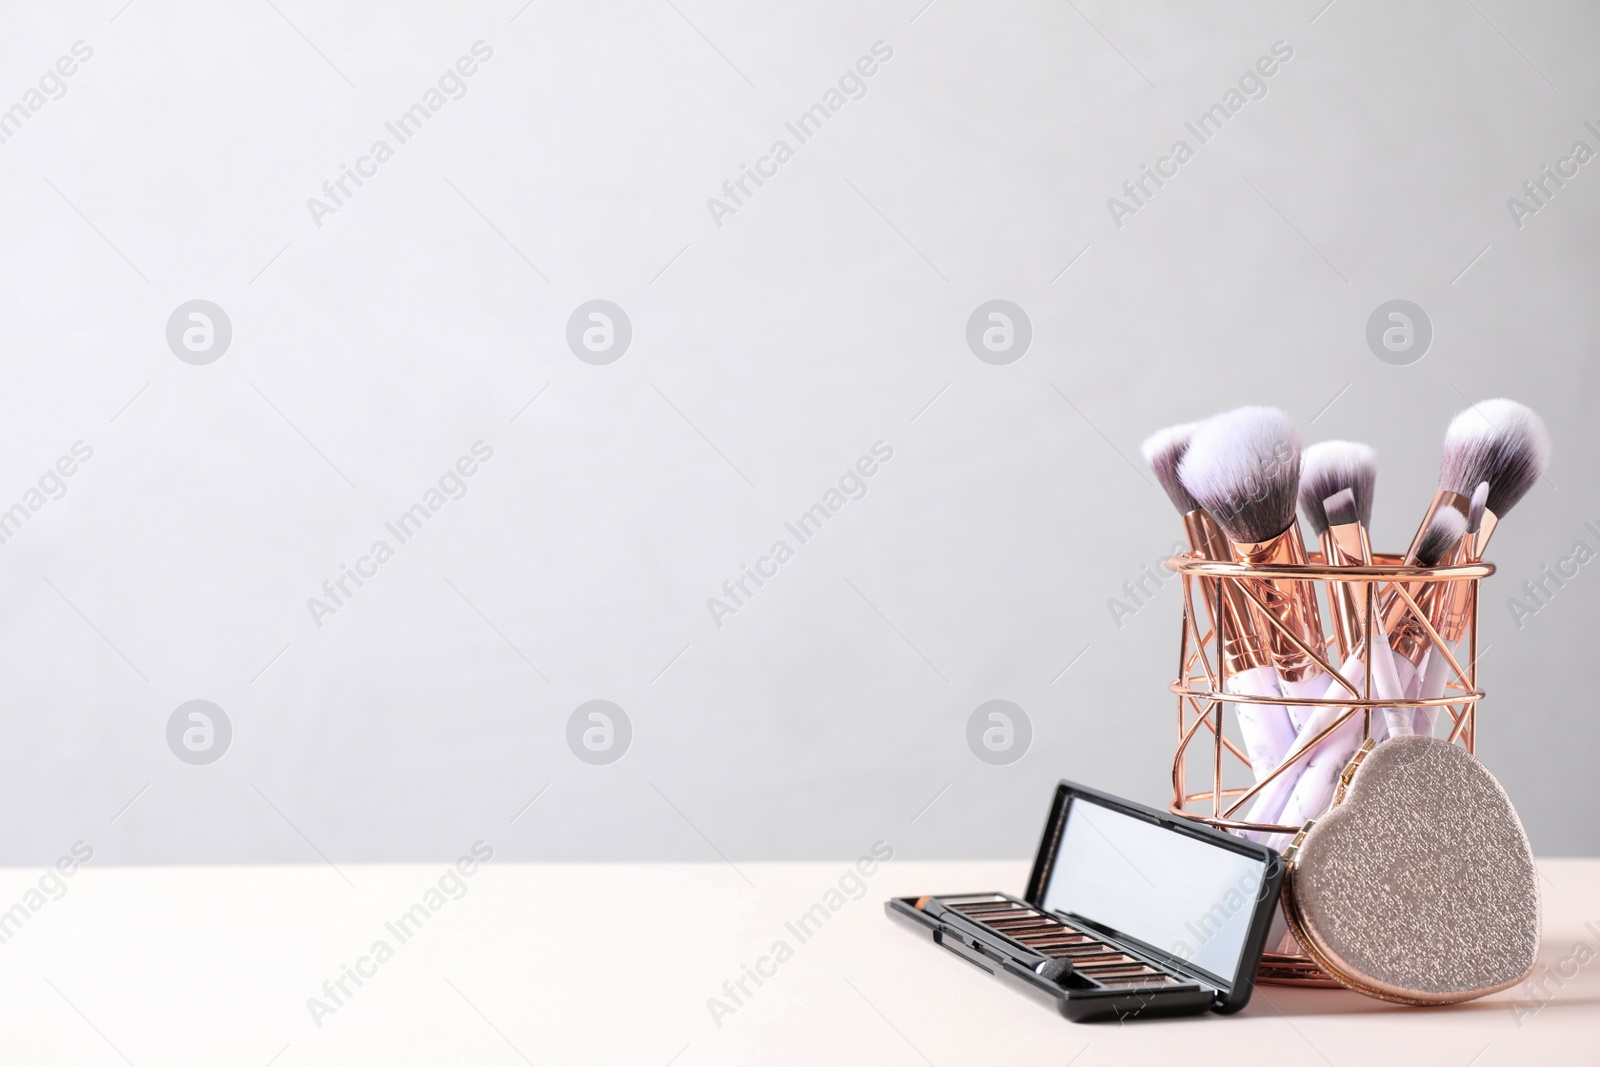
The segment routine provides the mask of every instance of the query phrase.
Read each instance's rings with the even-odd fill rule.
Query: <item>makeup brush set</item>
[[[1483,555],[1496,527],[1544,474],[1551,448],[1540,417],[1514,400],[1476,403],[1453,418],[1446,431],[1437,489],[1403,555],[1375,554],[1369,536],[1376,479],[1376,453],[1366,445],[1333,440],[1304,448],[1293,420],[1277,409],[1250,406],[1153,434],[1142,447],[1148,464],[1181,516],[1190,551],[1168,562],[1184,579],[1185,614],[1178,693],[1180,741],[1174,763],[1174,811],[1284,853],[1286,933],[1270,936],[1261,980],[1345,986],[1406,1003],[1438,1003],[1478,996],[1519,981],[1532,966],[1538,931],[1537,887],[1527,840],[1503,790],[1470,754],[1476,742],[1477,585],[1494,570]],[[1498,936],[1496,965],[1467,967],[1450,950],[1472,915]],[[1394,881],[1408,864],[1408,907],[1375,907],[1356,923],[1341,907],[1354,895]],[[1247,769],[1251,785],[1227,785],[1224,756]],[[1213,777],[1209,790],[1190,788],[1190,763],[1202,763]],[[1500,894],[1463,892],[1460,883],[1476,885],[1497,874]],[[1310,551],[1295,516],[1297,508],[1316,546]],[[1318,863],[1344,872],[1333,880]]]
[[[1367,445],[1331,440],[1302,450],[1299,429],[1281,410],[1243,407],[1198,424],[1162,430],[1144,442],[1145,459],[1181,515],[1193,559],[1232,565],[1194,570],[1212,628],[1206,637],[1221,643],[1221,688],[1235,700],[1237,729],[1255,782],[1247,815],[1227,827],[1283,848],[1297,828],[1327,808],[1339,773],[1364,739],[1434,734],[1448,681],[1469,676],[1456,654],[1474,612],[1475,579],[1490,569],[1474,569],[1498,524],[1541,477],[1548,462],[1550,441],[1538,415],[1514,401],[1491,399],[1456,415],[1446,433],[1438,488],[1398,568],[1379,569],[1368,536],[1376,479],[1376,454]],[[1321,551],[1310,555],[1295,516],[1297,505]],[[1332,626],[1325,632],[1318,587],[1324,588]],[[1450,724],[1456,737],[1469,723],[1464,717]],[[1454,566],[1461,575],[1429,573]],[[1372,716],[1349,712],[1375,708]]]
[[[1437,490],[1404,554],[1374,553],[1369,536],[1376,476],[1376,454],[1366,445],[1333,440],[1304,449],[1294,421],[1275,408],[1247,407],[1154,434],[1142,451],[1179,513],[1190,551],[1167,561],[1182,579],[1184,605],[1173,801],[1165,812],[1063,780],[1056,791],[1024,894],[988,891],[894,898],[885,909],[958,957],[1080,1021],[1242,1010],[1257,981],[1345,987],[1379,998],[1414,1005],[1452,1003],[1508,988],[1532,973],[1540,939],[1538,876],[1526,835],[1503,788],[1471,754],[1475,744],[1478,583],[1495,570],[1482,556],[1497,525],[1543,475],[1551,446],[1539,416],[1510,400],[1489,400],[1464,410],[1448,425]],[[1212,774],[1210,789],[1189,789],[1191,762]],[[1298,508],[1316,544],[1310,551],[1295,516]]]

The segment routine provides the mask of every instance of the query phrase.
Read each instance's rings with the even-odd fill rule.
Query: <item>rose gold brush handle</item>
[[[1292,632],[1305,645],[1315,649],[1324,648],[1324,634],[1313,583],[1297,579],[1271,578],[1250,578],[1250,583],[1261,603],[1252,607],[1258,630],[1265,638],[1280,679],[1287,682],[1299,682],[1322,672],[1313,657],[1287,635]],[[1305,566],[1309,561],[1297,526],[1291,526],[1281,534],[1265,542],[1232,544],[1234,558],[1239,562],[1254,566]]]
[[[1252,601],[1252,617],[1270,652],[1284,697],[1320,698],[1327,684],[1327,675],[1310,650],[1325,655],[1326,645],[1314,582],[1290,578],[1252,578],[1247,580],[1259,603]],[[1305,566],[1308,560],[1298,525],[1292,525],[1269,541],[1231,544],[1235,560],[1253,566]],[[1304,706],[1290,704],[1287,708],[1292,724],[1299,730],[1311,713]]]
[[[1446,589],[1435,599],[1435,610],[1430,619],[1453,656],[1465,634],[1472,613],[1474,583],[1466,579],[1445,583]],[[1436,649],[1430,654],[1417,690],[1418,699],[1436,699],[1444,695],[1451,671],[1450,659]],[[1478,530],[1462,539],[1450,563],[1461,564],[1478,562],[1495,523],[1491,521],[1491,513],[1485,512]],[[1432,736],[1439,711],[1439,706],[1420,706],[1415,709],[1413,719],[1415,733]]]
[[[1341,661],[1346,660],[1361,645],[1366,629],[1368,583],[1342,581],[1329,584],[1328,599],[1332,618],[1335,643]],[[1347,566],[1372,563],[1371,552],[1366,529],[1358,523],[1330,525],[1320,536],[1324,559],[1331,566]]]
[[[1371,583],[1339,581],[1330,583],[1329,600],[1336,617],[1335,634],[1342,662],[1365,674],[1365,663],[1362,656],[1368,631],[1368,614],[1376,607],[1375,588]],[[1322,536],[1325,560],[1331,566],[1371,566],[1373,559],[1368,530],[1360,522],[1331,524]],[[1389,733],[1386,716],[1379,716],[1369,721],[1370,736],[1377,741],[1385,740]],[[1376,673],[1379,680],[1389,680],[1392,674],[1392,660],[1390,664],[1378,664]],[[1389,657],[1387,644],[1380,641],[1373,651],[1378,655]],[[1346,673],[1358,685],[1359,680]]]
[[[1201,588],[1214,624],[1221,627],[1228,691],[1238,696],[1275,697],[1280,695],[1270,653],[1257,630],[1250,600],[1234,581],[1200,579]],[[1295,728],[1288,712],[1281,704],[1234,703],[1233,707],[1254,777],[1259,781],[1276,768],[1294,738]],[[1208,514],[1198,509],[1183,515],[1185,532],[1193,551],[1205,558],[1220,561],[1228,560],[1231,550],[1224,534]]]

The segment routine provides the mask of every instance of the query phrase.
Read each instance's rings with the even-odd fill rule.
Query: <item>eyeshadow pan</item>
[[[1125,955],[1112,953],[1102,957],[1091,957],[1074,966],[1079,970],[1089,972],[1132,966],[1144,966],[1141,962]]]
[[[1125,976],[1108,977],[1097,979],[1102,988],[1117,989],[1143,988],[1160,984],[1158,975],[1133,975]]]
[[[1060,947],[1062,954],[1077,958],[1083,958],[1119,955],[1116,951],[1108,946],[1095,942],[1083,942],[1076,944],[1071,944]]]
[[[1087,944],[1094,943],[1092,939],[1064,927],[1056,927],[1047,934],[1041,934],[1037,936],[1045,937],[1054,942],[1080,944]]]
[[[1086,975],[1097,980],[1104,978],[1147,975],[1157,973],[1152,969],[1136,964],[1130,965],[1117,965],[1094,969],[1085,969],[1079,968],[1079,973]]]
[[[1055,958],[1075,959],[1080,957],[1076,955],[1069,955],[1067,950],[1073,946],[1068,945],[1043,943],[1045,944],[1035,944],[1028,946],[1035,952]]]
[[[985,924],[1012,937],[1018,937],[1023,935],[1034,936],[1047,933],[1053,936],[1058,936],[1062,931],[1060,924],[1045,921],[1028,920],[1003,924],[991,923]]]
[[[1122,988],[1145,987],[1176,984],[1176,980],[1162,974],[1153,972],[1149,975],[1142,975],[1111,977],[1103,977],[1096,979],[1103,985],[1114,988]]]

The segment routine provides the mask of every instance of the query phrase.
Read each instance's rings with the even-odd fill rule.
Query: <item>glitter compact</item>
[[[1439,739],[1418,735],[1391,738],[1375,748],[1370,739],[1345,769],[1333,809],[1304,827],[1285,854],[1284,915],[1298,942],[1326,972],[1351,989],[1382,999],[1414,1005],[1454,1003],[1506,989],[1525,979],[1535,966],[1540,934],[1538,877],[1527,837],[1503,788],[1486,768],[1462,748]]]

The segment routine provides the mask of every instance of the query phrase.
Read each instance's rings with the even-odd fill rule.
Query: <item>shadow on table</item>
[[[1580,978],[1572,946],[1548,939],[1543,944],[1533,973],[1525,982],[1494,995],[1458,1004],[1419,1008],[1390,1003],[1342,989],[1297,988],[1289,986],[1257,985],[1244,1015],[1325,1016],[1353,1014],[1371,1015],[1400,1011],[1418,1011],[1458,1013],[1505,1011],[1511,1013],[1519,1025],[1544,1012],[1576,1008],[1592,1009],[1600,1004],[1600,994],[1591,975]],[[1591,957],[1577,959],[1579,966]]]
[[[1245,1016],[1292,1016],[1376,1015],[1397,1012],[1456,1013],[1508,1012],[1520,1023],[1536,1015],[1579,1008],[1591,1010],[1600,1005],[1600,994],[1557,990],[1544,999],[1530,999],[1517,988],[1487,997],[1456,1004],[1425,1007],[1415,1007],[1387,1002],[1346,990],[1322,989],[1300,989],[1278,986],[1257,986],[1250,1003],[1241,1014]]]

